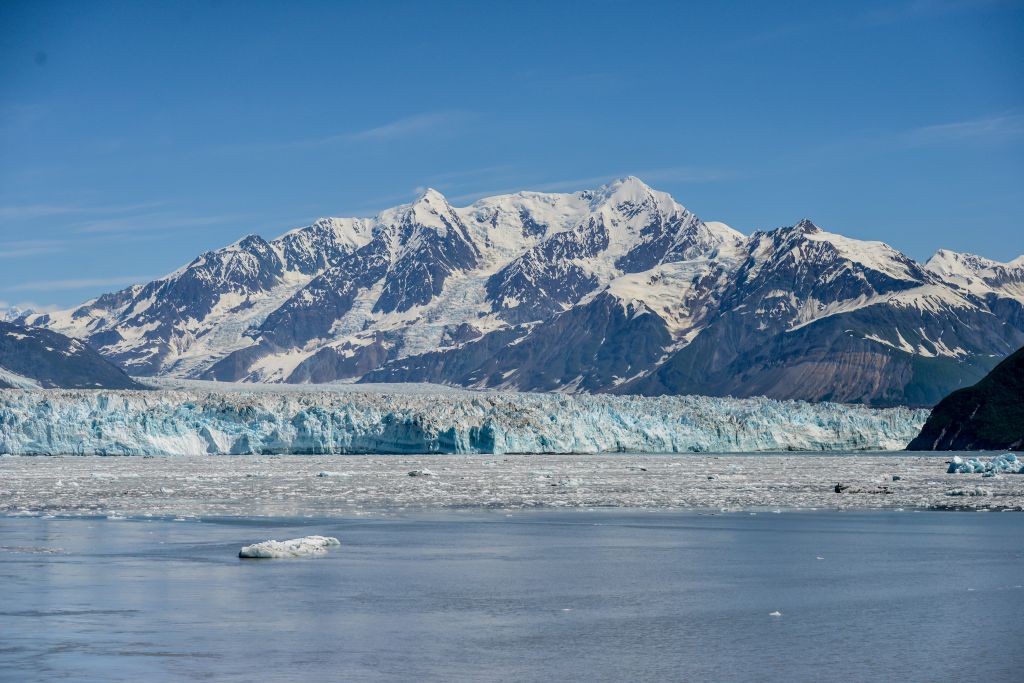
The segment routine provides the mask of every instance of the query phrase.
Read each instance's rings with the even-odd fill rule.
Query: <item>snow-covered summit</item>
[[[942,280],[970,293],[983,296],[990,295],[1009,297],[1024,303],[1024,255],[1009,262],[1000,262],[976,255],[940,249],[925,264],[925,269],[941,278]]]

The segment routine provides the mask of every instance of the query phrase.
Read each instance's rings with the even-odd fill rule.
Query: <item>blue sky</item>
[[[255,232],[270,238],[323,215],[366,215],[413,198],[420,187],[435,186],[459,206],[483,195],[522,189],[565,191],[594,187],[611,178],[632,173],[670,194],[704,219],[724,221],[745,232],[791,224],[804,217],[851,237],[883,240],[921,260],[942,246],[1007,261],[1024,252],[1024,1],[695,3],[588,2],[70,3],[6,1],[0,5],[0,303],[67,306],[126,284],[165,274],[202,252]]]

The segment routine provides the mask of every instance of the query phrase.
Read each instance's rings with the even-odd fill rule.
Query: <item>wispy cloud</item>
[[[956,122],[924,126],[907,132],[905,136],[908,143],[912,145],[924,145],[975,140],[990,140],[1001,141],[1024,137],[1024,114],[1016,113],[985,117]]]
[[[155,276],[147,275],[127,275],[123,276],[100,278],[62,279],[31,281],[3,288],[3,291],[14,292],[36,291],[41,292],[73,290],[89,288],[120,287],[135,283],[153,280]]]
[[[416,114],[360,130],[344,132],[315,138],[278,142],[229,145],[220,149],[224,151],[262,152],[275,151],[309,149],[341,144],[384,142],[419,135],[452,131],[476,117],[475,113],[463,110],[443,110]]]
[[[643,180],[653,182],[669,182],[694,183],[715,182],[734,178],[738,175],[733,171],[715,167],[681,166],[658,168],[637,171],[632,174]]]
[[[456,203],[471,202],[484,197],[525,191],[548,192],[575,191],[595,188],[616,179],[629,175],[633,175],[648,183],[695,183],[720,181],[735,177],[735,173],[718,168],[685,166],[654,168],[635,170],[624,170],[618,173],[540,182],[531,182],[525,181],[516,187],[511,186],[503,188],[472,192],[451,196],[449,200]]]
[[[820,17],[767,25],[760,33],[746,35],[726,43],[731,48],[751,48],[767,44],[791,41],[808,34],[827,35],[834,32],[863,31],[904,23],[928,21],[1012,3],[1018,0],[910,0],[901,2],[890,2],[882,6],[862,9],[860,3],[847,3],[845,12],[824,14]]]
[[[162,202],[147,202],[138,204],[106,206],[86,206],[75,204],[28,204],[0,206],[0,220],[23,220],[65,215],[113,214],[117,215],[151,209],[162,205]]]
[[[940,17],[955,13],[975,10],[998,4],[1005,4],[1005,0],[912,0],[908,2],[895,2],[869,9],[858,16],[856,23],[865,26],[885,25],[907,21]]]
[[[65,246],[65,242],[58,240],[21,240],[12,242],[0,243],[0,259],[10,259],[45,254],[57,253],[64,250]]]
[[[72,227],[73,232],[80,234],[127,233],[133,232],[206,227],[250,218],[251,214],[225,214],[205,216],[185,216],[169,212],[148,214],[91,220],[79,223]]]
[[[471,113],[459,110],[448,110],[414,115],[393,121],[383,125],[333,137],[326,140],[377,141],[390,140],[454,126],[465,122],[472,117]]]

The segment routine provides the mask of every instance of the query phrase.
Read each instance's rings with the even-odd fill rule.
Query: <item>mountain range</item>
[[[809,220],[746,236],[724,224],[700,219],[668,195],[628,176],[593,190],[564,194],[526,192],[490,197],[456,209],[435,189],[372,218],[325,218],[269,241],[255,234],[203,255],[165,277],[102,296],[63,312],[21,315],[18,323],[44,327],[83,341],[131,374],[246,382],[433,382],[464,386],[543,391],[764,396],[883,405],[932,405],[952,390],[978,382],[998,361],[1024,344],[1024,256],[1008,263],[942,250],[922,265],[884,243],[855,240],[822,229]]]

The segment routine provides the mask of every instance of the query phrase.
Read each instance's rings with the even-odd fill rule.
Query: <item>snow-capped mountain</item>
[[[592,191],[563,194],[525,192],[482,199],[465,208],[452,207],[440,193],[430,189],[412,203],[361,219],[327,218],[269,241],[255,235],[203,255],[167,277],[102,297],[63,313],[27,316],[27,321],[83,339],[136,374],[257,382],[424,381],[506,389],[639,393],[694,393],[892,404],[931,404],[956,387],[973,383],[998,361],[1024,343],[1024,257],[1005,264],[943,250],[923,266],[883,243],[853,240],[823,230],[809,221],[747,237],[721,223],[703,221],[668,196],[629,176]]]

